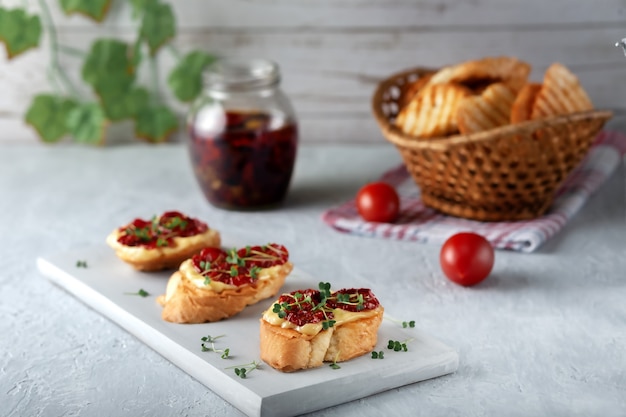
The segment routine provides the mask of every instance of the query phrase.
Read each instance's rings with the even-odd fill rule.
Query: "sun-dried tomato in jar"
[[[188,118],[189,148],[194,173],[205,196],[213,206],[229,209],[258,209],[272,207],[283,201],[287,193],[295,164],[298,140],[298,129],[295,114],[290,102],[280,88],[280,72],[277,64],[266,60],[244,60],[232,59],[220,59],[206,69],[204,75],[205,88],[203,94],[194,104]]]

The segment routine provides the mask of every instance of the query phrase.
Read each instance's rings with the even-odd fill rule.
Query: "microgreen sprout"
[[[348,305],[352,305],[356,306],[357,311],[364,309],[364,299],[363,294],[357,293],[356,294],[340,293],[335,296],[338,303]],[[356,300],[352,301],[352,299],[353,298]]]
[[[238,365],[225,368],[226,369],[234,369],[235,374],[239,377],[243,379],[247,378],[247,375],[251,372],[256,369],[260,369],[261,362],[253,361],[249,363],[242,365]]]
[[[226,258],[226,262],[230,264],[236,265],[241,267],[245,267],[247,261],[277,261],[284,253],[270,245],[266,245],[262,246],[262,251],[271,250],[279,256],[253,249],[251,246],[246,246],[244,255],[240,255],[237,248],[230,249]]]
[[[137,237],[140,241],[147,242],[151,241],[150,231],[150,227],[137,228],[136,226],[132,225],[125,229],[125,234]]]
[[[255,280],[258,279],[258,275],[262,268],[257,266],[252,266],[254,267],[250,268],[250,274],[251,278]]]
[[[184,230],[187,226],[188,222],[177,216],[176,216],[172,218],[163,226],[171,230],[177,228],[177,227]],[[154,220],[153,223],[154,225]]]
[[[371,358],[374,359],[384,359],[384,352],[382,351],[377,351],[379,352],[373,351],[371,353]]]
[[[155,237],[156,239],[155,243],[156,247],[167,247],[172,243],[171,239],[176,236],[181,231],[185,230],[189,223],[187,220],[183,220],[181,217],[177,216],[167,219],[155,215],[151,218],[151,222],[142,227],[138,227],[133,224],[129,225],[124,229],[124,233],[127,235],[136,237],[140,242],[151,242]]]
[[[311,303],[312,301],[311,297],[309,296],[304,297],[303,293],[297,292],[293,294],[294,302],[292,303],[285,302],[281,303],[274,303],[272,312],[277,313],[279,318],[284,319],[289,311],[293,309],[293,307],[299,306],[304,303]]]
[[[401,342],[396,340],[389,340],[388,343],[387,348],[396,352],[403,351],[405,352],[408,351],[407,343],[408,343],[414,339],[408,339],[406,340]]]
[[[77,260],[76,265],[77,268],[88,268],[87,261],[83,260]]]
[[[337,353],[334,358],[332,363],[329,364],[330,368],[334,369],[334,370],[342,368],[337,364],[337,360],[340,352],[337,352]]]
[[[226,258],[226,260],[229,264],[233,264],[239,266],[245,266],[245,260],[238,255],[237,250],[236,248],[233,248],[229,250],[228,255]]]
[[[404,328],[415,328],[415,320],[405,321],[403,321],[389,317],[389,316],[386,315],[383,317],[391,321],[400,325]]]
[[[332,327],[334,327],[334,325],[336,322],[336,321],[331,319],[327,319],[327,320],[322,321],[322,326],[323,330],[327,330]]]
[[[318,286],[322,300],[322,301],[325,305],[325,301],[331,297],[331,291],[330,293],[331,284],[327,282],[319,282]]]
[[[320,294],[321,299],[319,303],[312,310],[320,310],[324,313],[325,320],[321,322],[323,330],[327,330],[332,327],[334,327],[336,321],[329,318],[328,313],[333,310],[328,308],[327,303],[332,296],[330,289],[331,288],[331,284],[327,282],[319,282],[318,286]]]
[[[229,354],[230,352],[229,348],[222,349],[218,349],[214,346],[217,339],[224,337],[224,335],[213,337],[209,335],[201,338],[202,343],[201,346],[203,352],[211,351],[220,354],[222,359],[226,359],[229,358]]]
[[[123,294],[130,295],[136,295],[144,298],[150,295],[147,291],[141,288],[136,292],[134,293],[127,292]]]
[[[291,307],[288,302],[284,302],[282,303],[276,303],[273,305],[273,309],[272,311],[277,314],[279,318],[284,319],[286,316],[286,311],[291,309]]]

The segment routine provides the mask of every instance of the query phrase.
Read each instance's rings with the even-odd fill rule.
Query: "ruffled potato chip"
[[[513,104],[511,111],[511,123],[513,124],[523,122],[531,119],[532,110],[538,94],[542,87],[541,83],[529,83],[522,88],[518,94]]]
[[[422,76],[410,84],[408,86],[399,101],[400,108],[405,107],[415,96],[421,89],[425,87],[434,73],[430,73]]]
[[[468,97],[464,98],[460,103],[457,109],[456,116],[458,127],[462,134],[469,134],[487,130],[509,124],[510,122],[511,109],[516,97],[515,91],[509,86],[503,83],[495,83],[488,86],[481,95]]]
[[[459,83],[469,88],[476,93],[482,93],[487,86],[493,83],[501,82],[510,86],[513,90],[518,91],[524,86],[526,82],[531,69],[529,64],[514,57],[487,57],[482,59],[463,62],[455,65],[449,66],[443,68],[433,75],[428,84],[451,83],[449,82]]]
[[[415,136],[430,138],[444,136],[458,132],[458,128],[455,117],[457,108],[462,99],[472,94],[469,89],[458,84],[447,83],[430,85],[419,91],[408,104],[400,112],[396,120],[396,125],[402,129],[404,133]]]
[[[535,119],[589,110],[593,109],[593,104],[576,76],[572,73],[563,65],[559,63],[554,63],[545,71],[543,83],[532,108],[531,119]]]

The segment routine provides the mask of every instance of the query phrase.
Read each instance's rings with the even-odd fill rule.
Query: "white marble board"
[[[161,308],[156,302],[156,297],[163,293],[169,272],[143,273],[135,271],[115,257],[112,249],[102,245],[37,258],[37,265],[43,275],[125,329],[247,415],[252,416],[290,416],[317,410],[365,397],[383,391],[454,372],[458,366],[458,355],[455,350],[414,328],[404,328],[390,320],[383,320],[376,349],[386,352],[384,360],[375,360],[367,355],[340,364],[340,369],[333,369],[328,366],[292,373],[281,373],[265,364],[242,379],[235,375],[234,370],[226,368],[259,360],[259,317],[274,299],[266,300],[247,308],[240,314],[227,320],[215,323],[184,325],[165,322],[160,318]],[[286,292],[306,288],[316,288],[320,280],[300,270],[296,267],[282,289]],[[215,352],[201,352],[201,338],[207,335],[216,336],[225,335],[216,342],[216,348],[230,348],[230,358],[224,360]],[[409,352],[394,352],[385,348],[389,339],[398,340],[414,339],[408,344]],[[151,294],[145,298],[127,293],[136,293],[141,288]],[[87,268],[79,268],[76,264],[78,260],[87,261]]]

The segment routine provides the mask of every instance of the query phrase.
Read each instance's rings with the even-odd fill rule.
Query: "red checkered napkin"
[[[380,179],[395,186],[401,198],[401,211],[399,219],[394,224],[366,222],[358,214],[354,199],[324,212],[322,218],[324,222],[341,232],[362,236],[442,244],[449,236],[462,231],[471,231],[481,234],[490,241],[495,248],[526,252],[534,251],[563,228],[566,224],[579,210],[598,187],[610,177],[626,153],[626,136],[618,132],[603,131],[597,137],[588,154],[579,167],[574,170],[559,189],[553,205],[547,213],[539,218],[527,221],[503,222],[482,222],[447,216],[427,207],[421,202],[419,190],[403,165],[390,170],[383,175]]]

